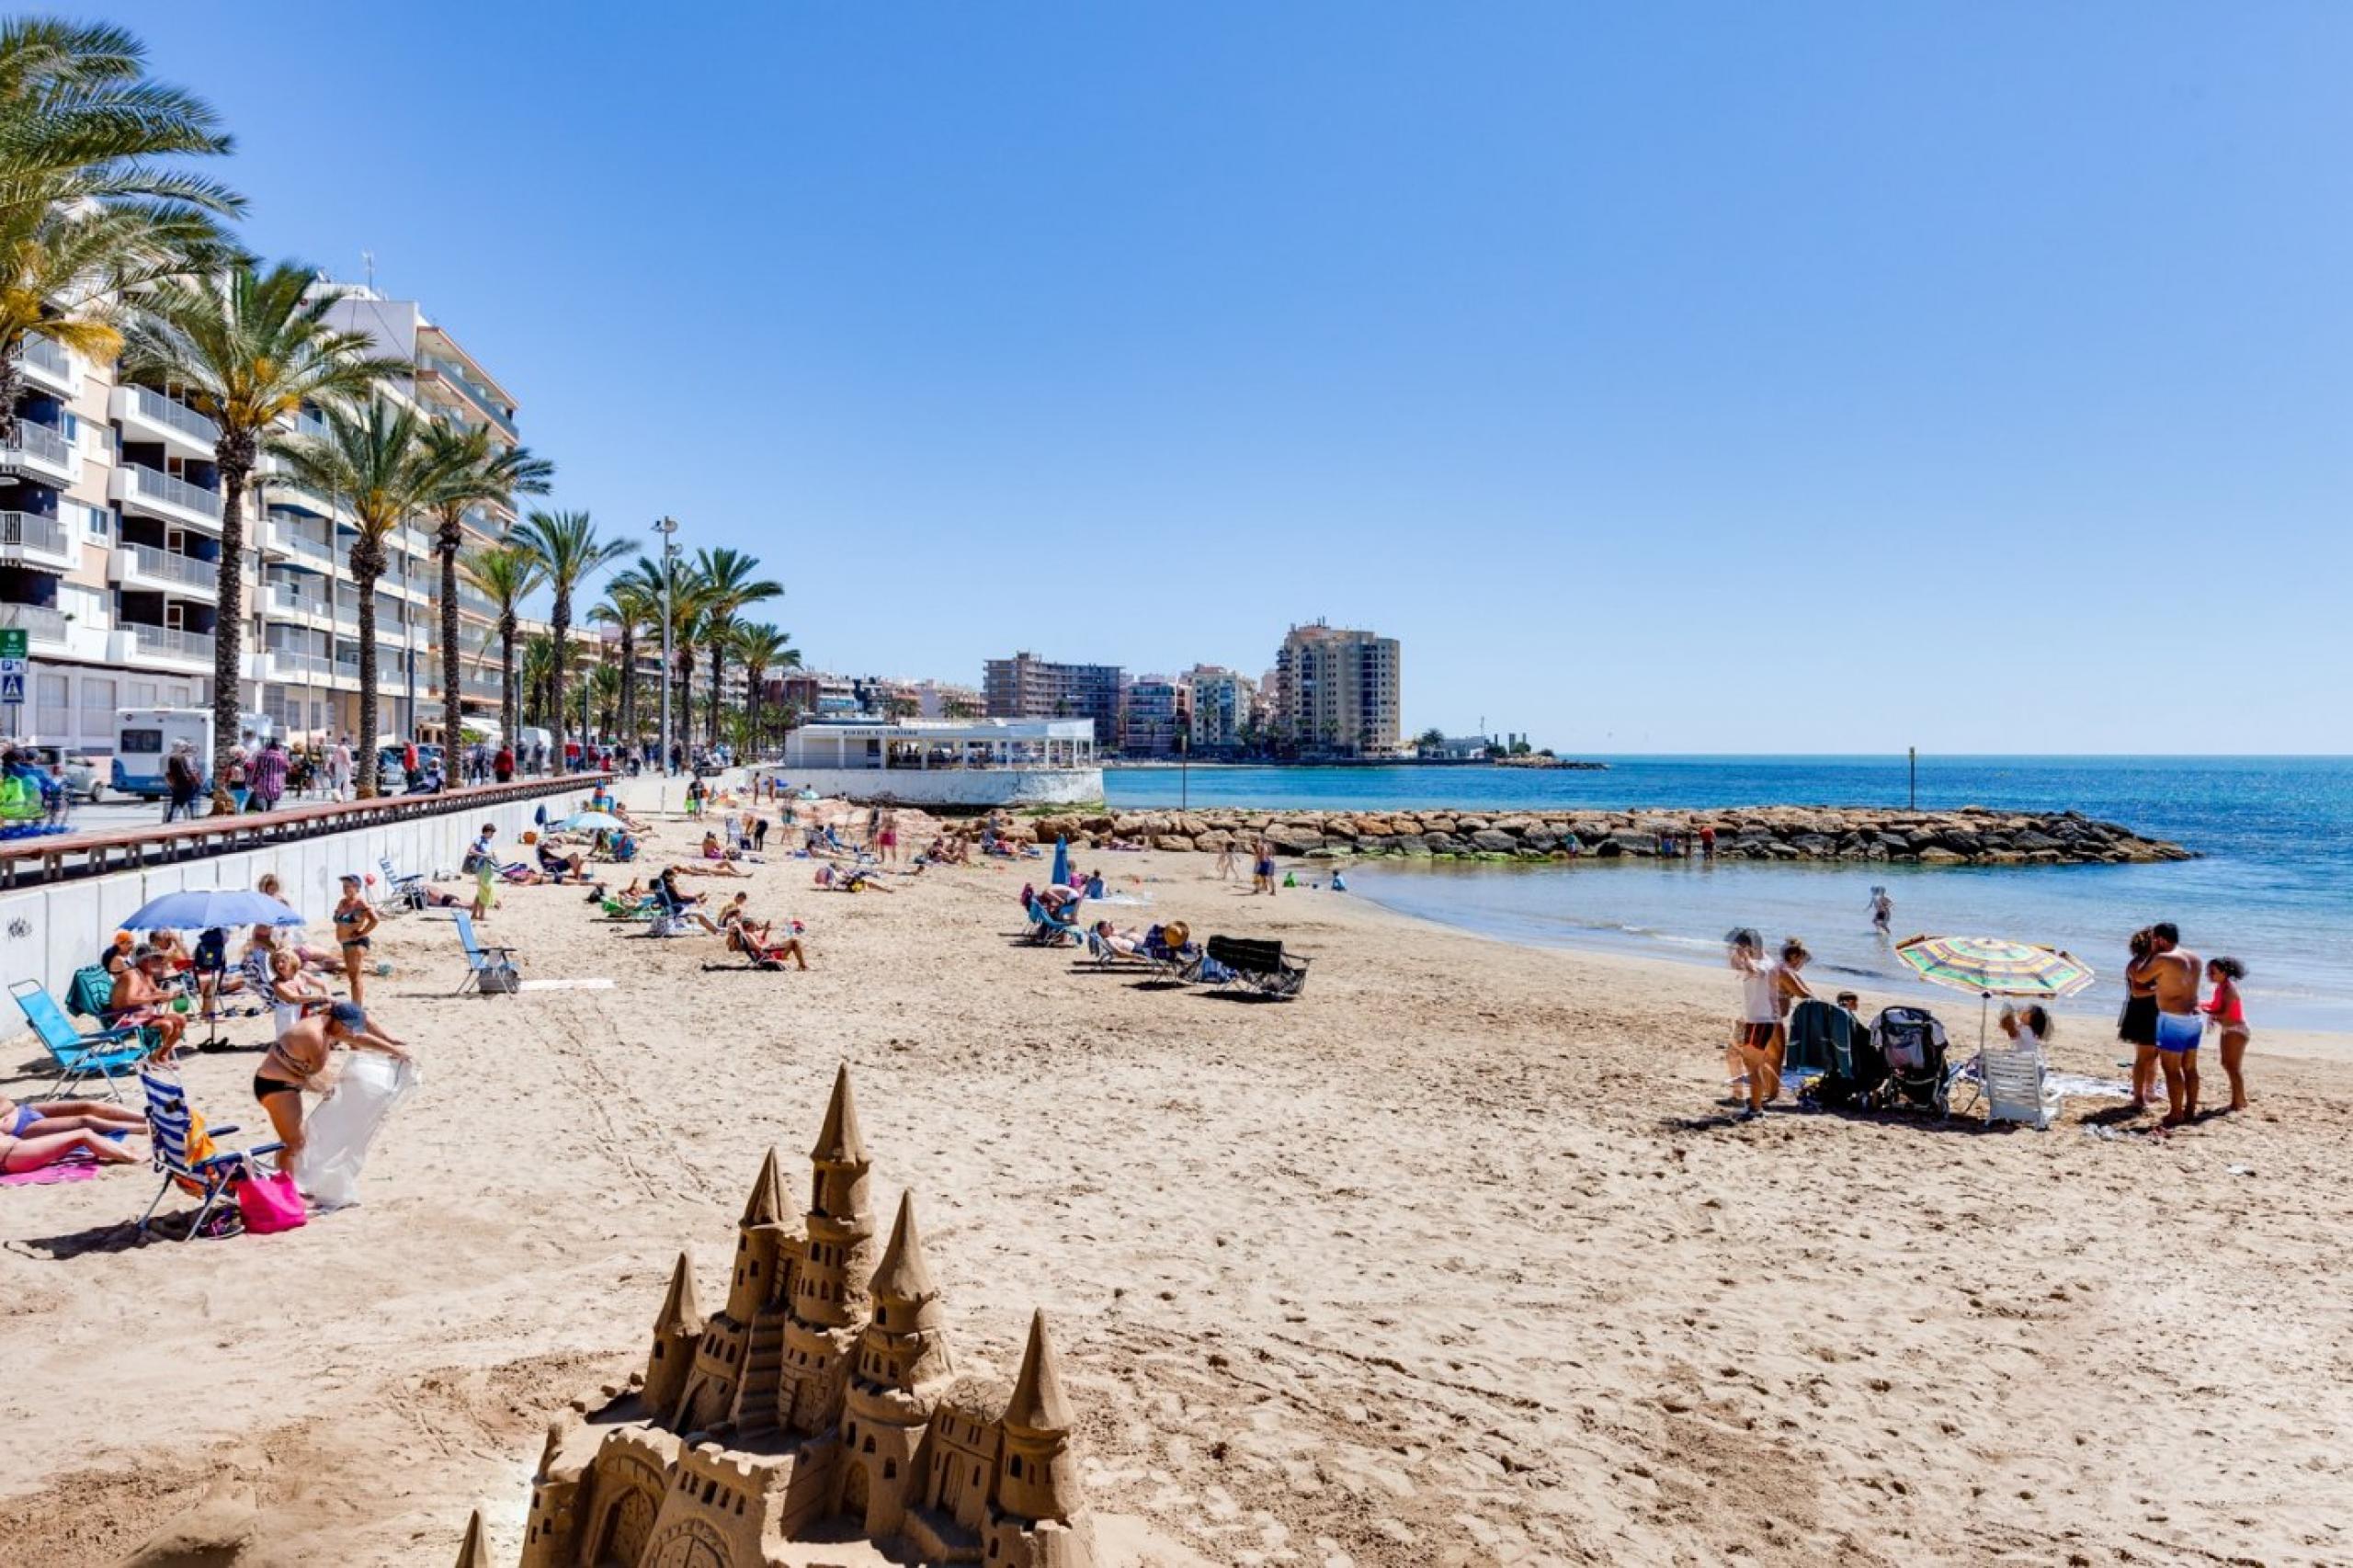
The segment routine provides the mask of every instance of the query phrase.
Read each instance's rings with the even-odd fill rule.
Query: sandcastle
[[[706,1319],[699,1307],[690,1257],[680,1255],[656,1319],[644,1374],[599,1408],[553,1423],[532,1487],[521,1568],[826,1568],[844,1562],[985,1563],[990,1568],[1092,1568],[1096,1551],[1071,1439],[1072,1418],[1042,1313],[1033,1314],[1019,1372],[1011,1386],[958,1374],[938,1292],[926,1267],[911,1196],[904,1196],[878,1265],[867,1191],[870,1166],[846,1067],[839,1072],[815,1148],[810,1201],[799,1234],[788,1228],[776,1153],[765,1160],[741,1218],[725,1307]],[[460,1568],[486,1568],[478,1515],[460,1552]]]

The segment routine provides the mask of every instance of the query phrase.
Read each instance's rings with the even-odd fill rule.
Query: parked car
[[[69,794],[74,799],[98,804],[107,798],[105,771],[96,760],[78,749],[38,743],[17,743],[17,749],[29,754],[36,765],[45,770],[62,761],[63,776]]]

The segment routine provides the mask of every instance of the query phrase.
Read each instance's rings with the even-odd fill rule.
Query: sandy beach
[[[452,1000],[460,963],[449,926],[409,915],[385,926],[370,1007],[418,1052],[425,1082],[379,1140],[360,1205],[281,1236],[132,1244],[128,1228],[153,1189],[144,1170],[0,1192],[0,1307],[6,1318],[0,1557],[58,1568],[121,1562],[161,1530],[223,1551],[143,1562],[446,1565],[478,1506],[499,1562],[512,1562],[545,1423],[637,1368],[676,1251],[720,1281],[745,1191],[772,1144],[794,1190],[837,1063],[853,1072],[881,1207],[914,1190],[961,1356],[1010,1367],[1033,1305],[1050,1312],[1077,1406],[1090,1498],[1154,1562],[1420,1567],[1495,1563],[2343,1562],[2353,1557],[2353,1333],[2339,1256],[2353,1218],[2353,1057],[2336,1038],[2256,1039],[2253,1110],[2160,1137],[2086,1131],[2115,1101],[2072,1100],[2047,1133],[1780,1111],[1740,1126],[1718,1105],[1733,979],[1705,969],[1507,946],[1421,924],[1330,891],[1250,899],[1200,855],[1101,855],[1125,919],[1281,938],[1315,960],[1303,1000],[1275,1006],[1154,987],[1022,945],[1015,892],[1042,863],[931,870],[883,895],[814,892],[806,861],[773,860],[745,883],[759,914],[807,921],[811,972],[748,972],[707,937],[648,940],[556,887],[508,892],[487,935],[521,949],[528,978],[611,979],[612,986]],[[190,1092],[213,1119],[261,1128],[247,1050],[189,1059]],[[2106,1019],[2068,1017],[2052,1052],[2062,1070],[2117,1076]],[[6,1092],[35,1091],[27,1036]],[[1973,1040],[1973,1005],[1956,997],[1947,1023]]]

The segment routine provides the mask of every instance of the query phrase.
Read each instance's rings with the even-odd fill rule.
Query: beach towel
[[[26,1172],[0,1175],[0,1187],[40,1186],[94,1179],[99,1173],[99,1167],[85,1155],[77,1154],[45,1166]]]

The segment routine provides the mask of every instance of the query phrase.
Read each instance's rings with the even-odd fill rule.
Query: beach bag
[[[300,1228],[307,1221],[307,1211],[292,1174],[279,1171],[264,1174],[250,1174],[237,1185],[237,1203],[244,1228],[249,1233],[267,1234]]]

